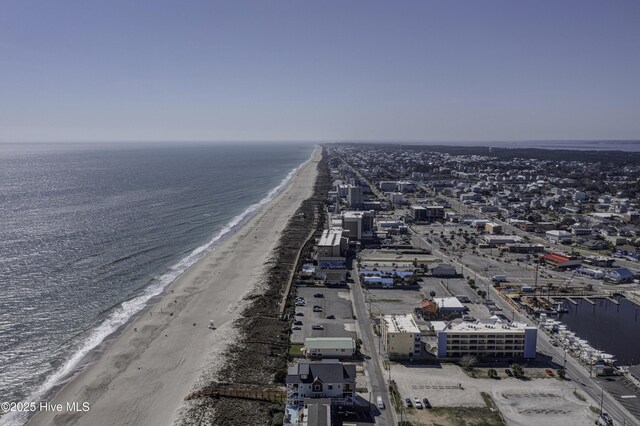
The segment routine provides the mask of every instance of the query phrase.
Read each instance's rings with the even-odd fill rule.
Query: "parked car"
[[[321,293],[316,293],[315,292],[314,297],[319,298],[324,298],[324,295]]]
[[[609,414],[605,412],[601,413],[596,423],[597,424],[605,426],[609,426],[614,425],[613,420]]]
[[[295,316],[304,316],[304,313],[302,312],[299,312],[295,313]]]
[[[293,324],[297,326],[299,326],[303,325],[302,321],[297,320],[296,322],[295,320]]]
[[[423,406],[419,398],[415,397],[417,398],[414,398],[414,402],[415,408],[419,409],[423,409]]]
[[[330,319],[335,319],[335,316],[333,315],[329,315],[325,318]]]
[[[322,308],[319,306],[314,306],[313,311],[316,312],[322,312]]]
[[[429,409],[433,407],[432,406],[427,398],[423,398],[422,402],[424,406],[424,407]]]
[[[406,398],[405,401],[406,407],[408,408],[412,408],[413,406],[412,402],[410,398]]]
[[[324,328],[325,327],[321,324],[314,324],[312,327],[313,330],[323,330]]]
[[[514,376],[513,375],[513,374],[510,369],[505,369],[505,373],[510,377]]]
[[[292,327],[292,330],[299,330],[303,329],[299,326],[296,326]]]

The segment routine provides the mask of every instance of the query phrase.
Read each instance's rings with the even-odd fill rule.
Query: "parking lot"
[[[355,326],[353,318],[352,304],[350,298],[349,290],[345,289],[309,287],[299,287],[297,293],[297,297],[303,297],[305,301],[305,306],[296,306],[294,321],[298,321],[303,324],[293,326],[291,339],[292,343],[304,343],[305,337],[351,337],[356,338]],[[321,325],[323,329],[314,330],[312,325]],[[319,306],[322,311],[314,312],[314,306]],[[322,294],[323,297],[315,297],[316,294]],[[335,318],[326,318],[331,316]]]
[[[573,394],[574,383],[570,381],[561,381],[553,378],[543,379],[532,379],[524,382],[514,378],[507,378],[503,373],[501,380],[489,379],[476,379],[465,374],[460,367],[450,364],[434,366],[392,364],[391,369],[391,379],[396,381],[401,398],[428,398],[433,407],[484,407],[485,403],[480,392],[486,392],[490,395],[508,424],[548,424],[577,425],[593,424],[597,416],[589,409],[589,405],[597,406],[596,402],[592,401],[585,395],[587,401],[582,401]],[[424,415],[429,415],[426,409]]]

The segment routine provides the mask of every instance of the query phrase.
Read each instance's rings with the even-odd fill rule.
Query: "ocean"
[[[183,144],[0,144],[0,401],[20,402],[32,398],[38,400],[79,366],[79,362],[172,282],[261,205],[271,199],[291,175],[293,170],[309,159],[313,148],[312,144]]]

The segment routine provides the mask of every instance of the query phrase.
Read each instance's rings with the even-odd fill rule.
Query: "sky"
[[[0,142],[61,141],[229,141],[252,140],[310,141],[488,141],[576,139],[640,139],[640,0],[545,0],[295,1],[83,0],[0,0]]]

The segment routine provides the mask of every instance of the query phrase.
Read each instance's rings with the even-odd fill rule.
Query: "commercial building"
[[[629,269],[625,268],[618,268],[610,271],[606,273],[605,278],[606,281],[612,282],[617,284],[626,283],[632,282],[634,278],[634,274]]]
[[[602,279],[606,276],[604,272],[605,271],[588,268],[586,268],[581,267],[577,269],[576,268],[575,273],[581,275],[588,276],[595,279]]]
[[[354,209],[358,209],[362,207],[363,199],[363,189],[362,187],[350,185],[347,190],[347,202],[350,208]]]
[[[490,234],[501,234],[502,232],[502,226],[498,224],[491,222],[485,224],[485,231]]]
[[[411,209],[413,213],[414,219],[417,222],[431,222],[439,220],[444,219],[445,215],[445,208],[442,206],[428,206],[412,205]]]
[[[405,201],[404,195],[402,193],[398,192],[393,192],[389,194],[389,198],[392,204],[397,205],[403,204]]]
[[[416,357],[420,355],[421,351],[421,334],[412,315],[407,314],[401,315],[386,315],[382,316],[381,327],[382,339],[384,347],[388,354],[389,359],[403,359]]]
[[[457,276],[457,272],[454,266],[449,264],[438,264],[431,269],[432,276],[437,277],[453,277]]]
[[[299,406],[307,399],[329,398],[332,405],[353,405],[355,397],[356,369],[355,365],[347,365],[334,360],[325,360],[318,362],[313,362],[306,360],[301,360],[295,366],[289,367],[286,379],[287,393],[287,404]]]
[[[397,234],[406,233],[408,229],[403,221],[399,220],[376,220],[376,224],[378,232],[386,232],[390,234]]]
[[[544,251],[544,246],[540,244],[508,244],[505,248],[500,249],[511,253],[520,253],[525,254],[536,253],[540,253]]]
[[[347,337],[309,337],[305,339],[303,351],[307,357],[314,358],[345,358],[351,357],[355,356],[356,346],[353,338]]]
[[[379,187],[381,191],[386,191],[384,192],[392,191],[396,191],[397,189],[397,181],[383,181],[379,182]]]
[[[457,297],[444,297],[442,298],[434,298],[433,301],[436,305],[438,310],[438,313],[441,314],[461,313],[465,312],[467,309],[460,301]]]
[[[545,233],[546,238],[552,243],[557,244],[561,244],[567,242],[571,242],[573,237],[573,233],[561,230],[550,230]]]
[[[401,181],[397,182],[397,189],[401,192],[410,192],[414,190],[415,188],[415,183],[414,183],[410,181]]]
[[[449,357],[457,358],[466,355],[473,355],[481,357],[497,357],[530,358],[536,358],[537,328],[521,323],[504,323],[497,319],[491,319],[486,321],[466,322],[458,320],[450,322],[444,330],[437,331],[437,355],[442,358]]]
[[[541,261],[546,264],[556,269],[561,270],[571,269],[580,267],[582,262],[580,259],[574,256],[570,256],[556,253],[550,253],[552,254],[547,254],[541,257]]]
[[[489,247],[496,247],[505,245],[510,244],[519,244],[523,241],[521,237],[512,235],[485,235],[484,240],[485,244],[489,245]]]

